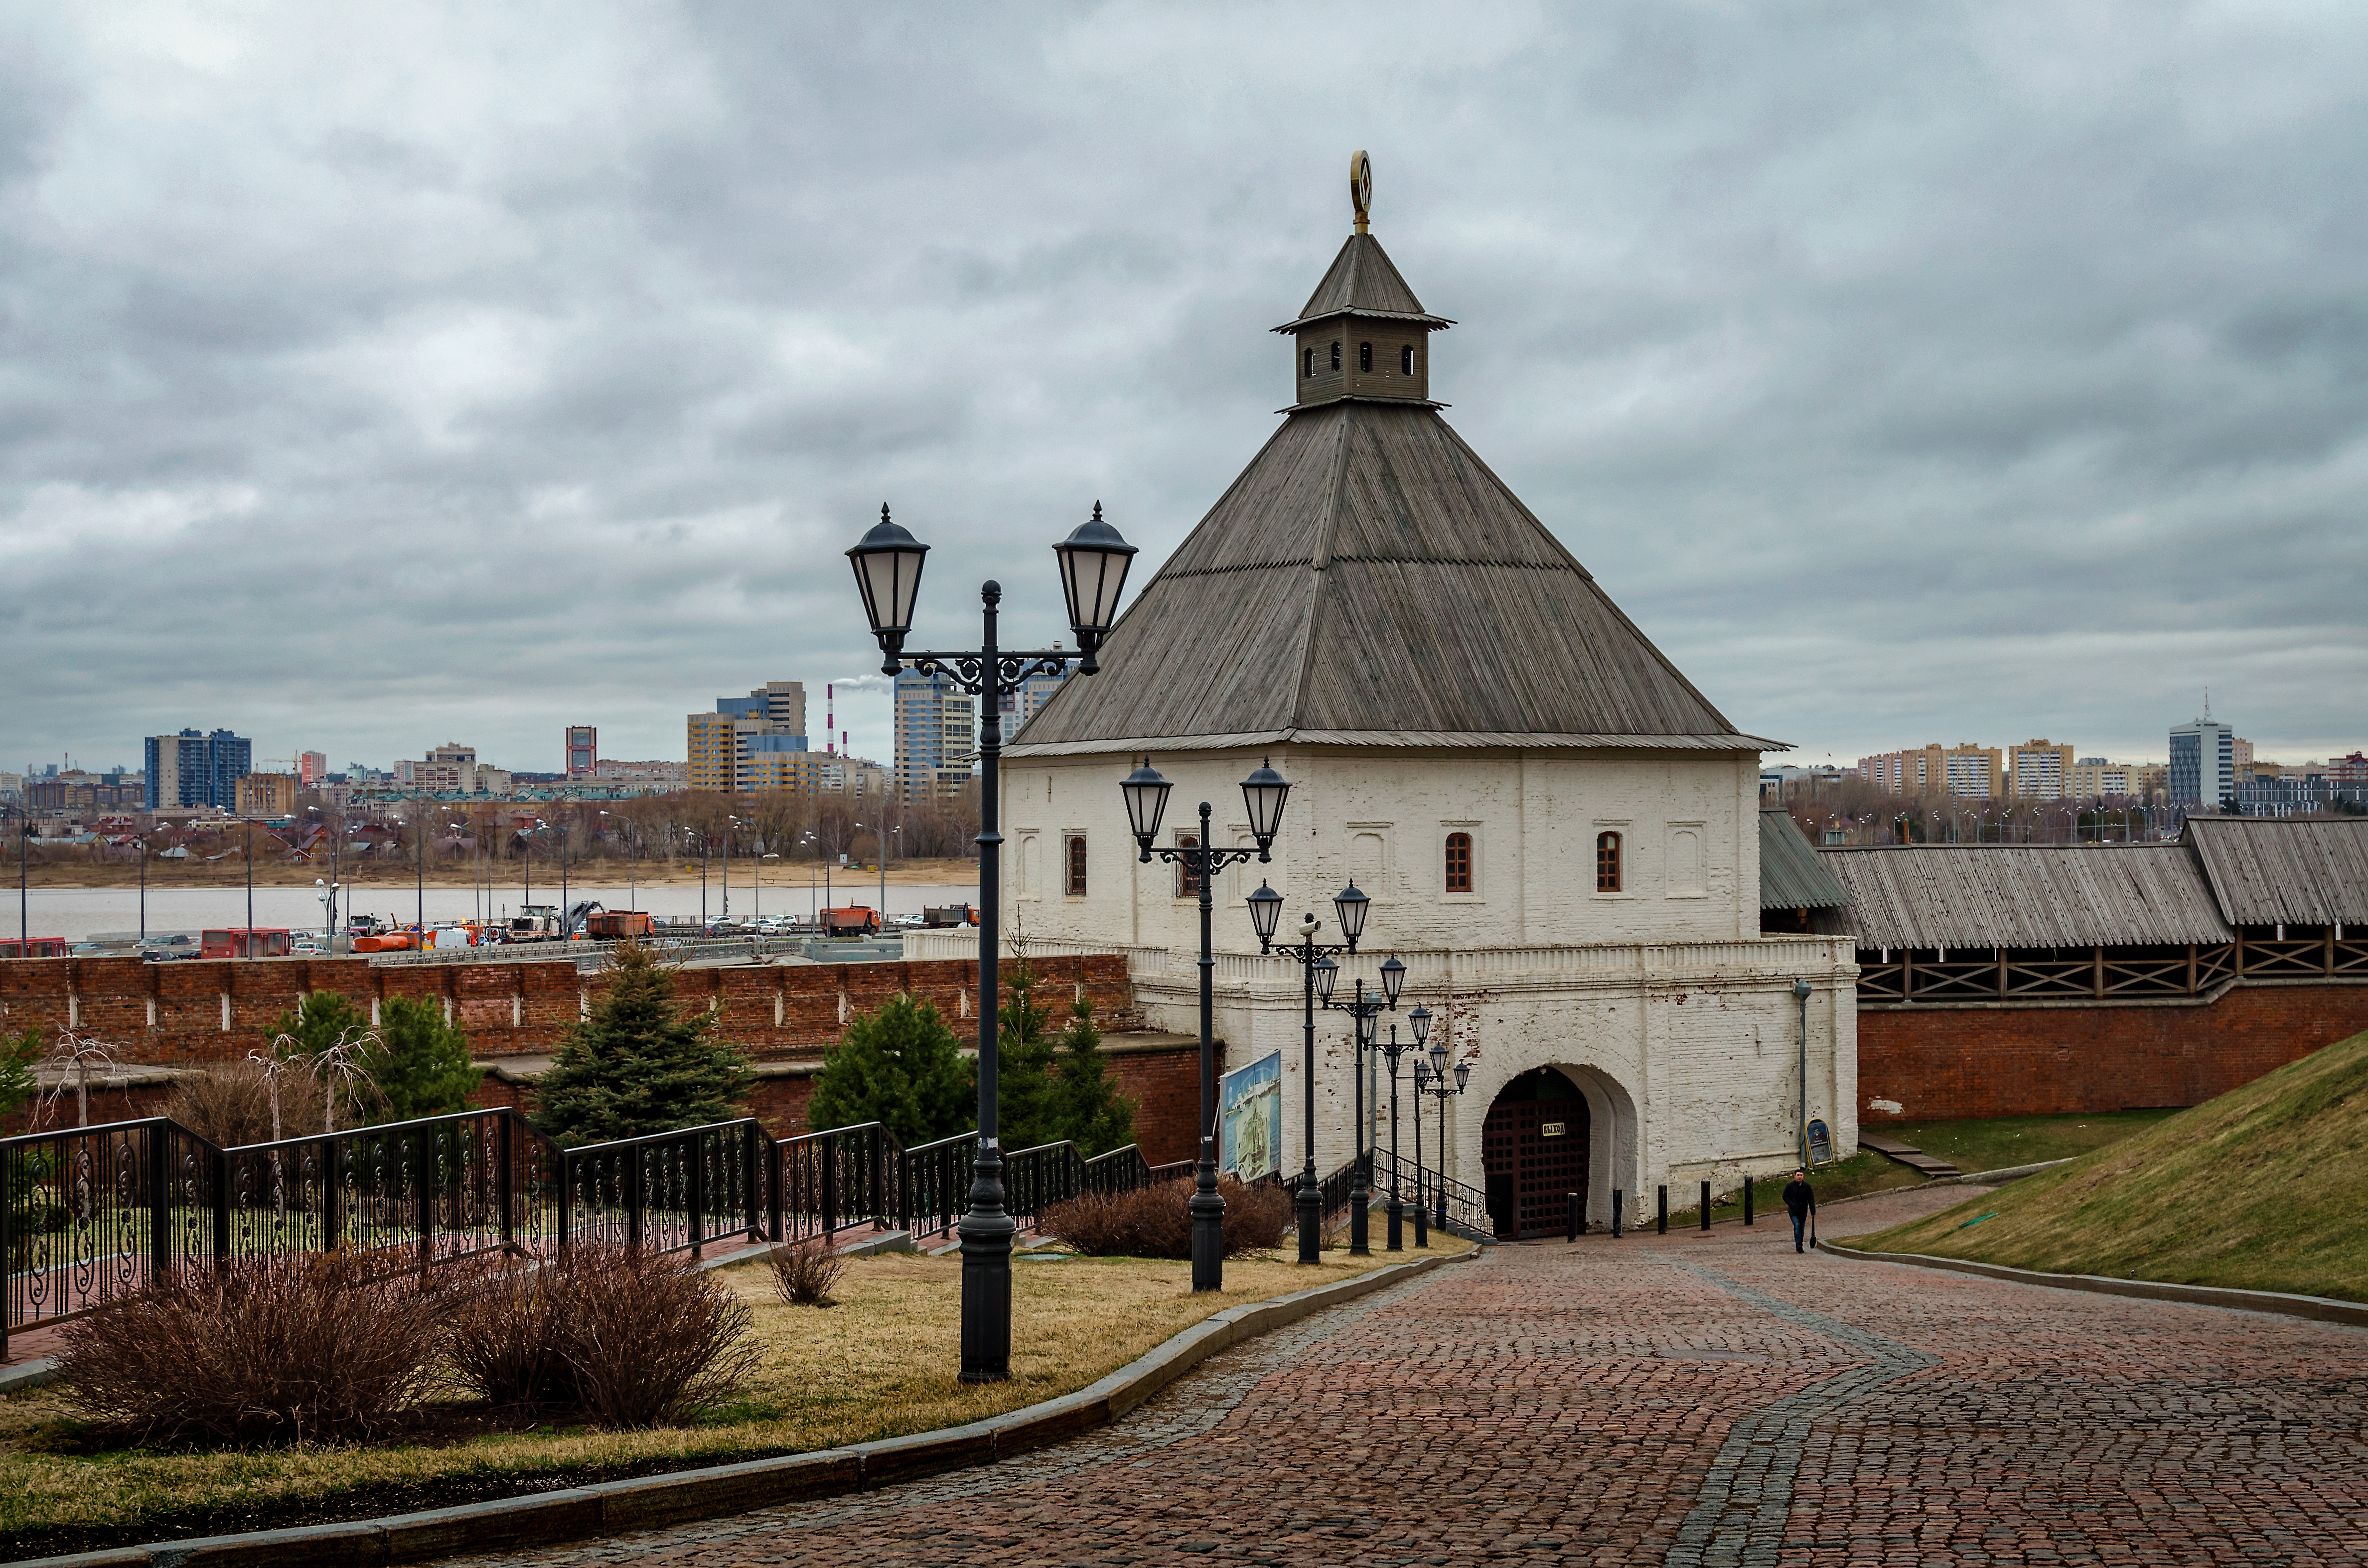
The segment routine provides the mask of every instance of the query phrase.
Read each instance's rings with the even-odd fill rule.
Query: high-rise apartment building
[[[2077,760],[2073,767],[2069,793],[2077,799],[2089,800],[2115,797],[2137,798],[2141,796],[2144,768],[2141,765],[2111,762],[2101,757],[2084,757]]]
[[[1943,750],[1941,759],[1947,793],[1956,798],[1989,800],[2001,799],[2005,792],[2004,751],[1964,743]]]
[[[275,773],[253,773],[240,779],[236,786],[236,813],[242,817],[285,817],[294,813],[297,781],[293,774]]]
[[[298,754],[296,771],[300,789],[309,790],[317,789],[324,779],[328,771],[326,755],[313,750]]]
[[[894,762],[898,791],[905,801],[927,800],[958,793],[973,778],[978,736],[976,700],[945,676],[926,676],[908,670],[896,675],[894,687],[895,749]]]
[[[718,698],[714,711],[687,716],[688,758],[687,778],[689,790],[740,793],[815,787],[806,729],[806,698],[802,681],[770,681],[742,698]]]
[[[251,772],[252,742],[223,728],[208,733],[186,728],[176,734],[147,737],[145,744],[145,805],[150,810],[208,806],[233,809],[236,803],[236,781]]]
[[[597,727],[589,725],[566,726],[564,739],[564,771],[569,778],[588,778],[594,775],[598,761]]]
[[[1940,792],[1945,786],[1943,749],[1936,743],[1920,747],[1860,758],[1857,769],[1860,778],[1890,794],[1917,795]]]
[[[2008,764],[2013,795],[2024,800],[2060,799],[2069,794],[2077,760],[2073,744],[2057,744],[2040,737],[2009,749]]]
[[[2233,795],[2236,780],[2235,756],[2236,738],[2231,729],[2206,717],[2170,728],[2167,790],[2172,804],[2193,807],[2215,807]]]

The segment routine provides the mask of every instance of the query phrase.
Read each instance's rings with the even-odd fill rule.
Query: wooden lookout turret
[[[1371,175],[1368,156],[1360,151],[1352,157],[1350,190],[1356,227],[1297,317],[1271,330],[1294,338],[1295,408],[1305,408],[1351,398],[1429,403],[1428,335],[1454,324],[1451,320],[1427,313],[1369,229]]]

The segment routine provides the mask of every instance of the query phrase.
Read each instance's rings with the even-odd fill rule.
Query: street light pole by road
[[[1219,849],[1212,846],[1210,802],[1200,802],[1198,836],[1192,846],[1154,846],[1171,783],[1152,768],[1148,758],[1120,785],[1142,864],[1156,859],[1181,866],[1198,892],[1201,930],[1200,970],[1200,1067],[1199,1151],[1191,1210],[1192,1289],[1197,1292],[1223,1290],[1223,1199],[1217,1186],[1213,1023],[1212,886],[1214,870],[1255,859],[1267,864],[1291,786],[1265,762],[1241,784],[1257,848]],[[1281,898],[1264,884],[1247,902],[1262,947],[1270,940]]]
[[[1459,1062],[1452,1067],[1453,1085],[1448,1085],[1450,1048],[1443,1042],[1429,1047],[1430,1069],[1427,1082],[1420,1060],[1416,1064],[1415,1086],[1417,1096],[1428,1094],[1436,1097],[1439,1103],[1438,1156],[1440,1162],[1440,1179],[1432,1185],[1436,1206],[1433,1223],[1443,1232],[1447,1227],[1445,1183],[1447,1099],[1463,1095],[1468,1084],[1471,1069],[1469,1062]]]
[[[973,651],[905,653],[927,548],[892,519],[884,504],[880,521],[848,553],[882,660],[882,672],[892,678],[908,665],[921,675],[941,676],[979,700],[981,771],[981,900],[976,1157],[968,1209],[958,1226],[962,1261],[961,1381],[974,1383],[1007,1381],[1010,1375],[1010,1256],[1016,1226],[1007,1210],[998,1125],[998,1057],[1000,869],[999,789],[1001,699],[1031,675],[1059,676],[1073,662],[1083,676],[1099,673],[1098,651],[1113,622],[1133,548],[1102,517],[1099,502],[1092,517],[1055,549],[1077,651],[1007,652],[997,644],[997,614],[1002,590],[993,579],[981,584],[983,642]]]

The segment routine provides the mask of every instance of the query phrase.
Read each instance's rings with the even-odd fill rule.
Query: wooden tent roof
[[[1066,681],[1007,748],[1007,755],[1248,746],[1290,742],[1337,745],[1642,748],[1757,754],[1783,744],[1738,733],[1605,596],[1589,574],[1428,403],[1346,398],[1297,408],[1131,604],[1104,643],[1098,676]],[[1371,235],[1350,236],[1300,319],[1346,312],[1429,318]]]
[[[1739,733],[1612,603],[1585,571],[1430,407],[1338,401],[1293,414],[1123,614],[1100,653],[1101,674],[1066,682],[1015,739],[1008,755],[1162,746],[1235,746],[1281,741],[1366,745],[1645,746],[1755,753],[1780,745]]]
[[[1370,233],[1351,234],[1296,319],[1271,330],[1287,335],[1308,324],[1349,312],[1409,322],[1440,329],[1454,324],[1450,319],[1429,315],[1379,244]]]
[[[2196,861],[2182,844],[2155,846],[1915,846],[1826,849],[1819,857],[1856,903],[1860,949],[2032,949],[2226,942],[2234,937]]]
[[[2368,926],[2368,820],[2329,821],[2208,817],[2188,819],[2181,842],[2192,847],[2228,921],[2239,926]]]

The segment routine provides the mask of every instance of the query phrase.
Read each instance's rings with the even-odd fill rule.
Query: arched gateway
[[[1482,1142],[1487,1207],[1495,1234],[1508,1239],[1547,1233],[1565,1224],[1569,1199],[1576,1194],[1585,1210],[1589,1164],[1591,1119],[1588,1103],[1576,1084],[1554,1067],[1543,1067],[1516,1078],[1497,1094],[1484,1119]]]

